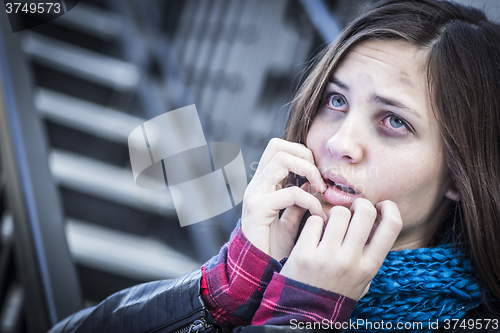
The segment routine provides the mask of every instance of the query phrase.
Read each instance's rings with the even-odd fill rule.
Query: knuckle
[[[313,161],[314,161],[314,156],[312,150],[306,147],[307,150],[306,151],[307,158]]]
[[[274,158],[276,161],[281,162],[285,161],[288,157],[288,154],[286,152],[282,151],[279,151],[275,154]]]
[[[396,203],[390,200],[384,200],[383,202],[387,204],[388,205],[389,205],[394,208],[398,208],[397,207]]]
[[[268,146],[275,147],[279,145],[281,143],[282,139],[274,137],[275,138],[272,138],[269,142]]]
[[[387,217],[387,220],[388,226],[392,232],[399,234],[399,233],[402,229],[403,225],[403,223],[402,219],[398,216],[394,214],[391,214],[391,215]]]
[[[380,206],[378,208],[387,214],[389,213],[397,215],[399,215],[399,209],[397,205],[397,204],[390,200],[385,200],[380,202],[376,205]]]
[[[372,220],[376,220],[375,219],[377,215],[377,212],[373,206],[372,207],[365,205],[361,206],[356,212],[362,213],[362,214],[367,216],[368,217]]]
[[[322,218],[318,216],[314,215],[312,215],[307,219],[307,223],[315,224],[319,227],[322,227],[324,223]]]
[[[382,218],[382,222],[387,224],[391,231],[395,233],[399,233],[403,227],[403,221],[401,215],[397,206],[395,202],[388,200],[386,200],[379,203],[382,210],[383,208]]]
[[[358,198],[353,202],[355,214],[356,213],[361,213],[373,219],[375,219],[377,215],[377,210],[369,200],[362,198]]]
[[[342,206],[333,206],[335,207],[331,208],[329,214],[334,217],[341,218],[350,219],[351,215],[351,211],[347,208]]]
[[[301,191],[304,192],[300,188],[296,186],[291,186],[293,187],[288,187],[283,190],[285,190],[289,193],[286,194],[295,197],[299,196]]]

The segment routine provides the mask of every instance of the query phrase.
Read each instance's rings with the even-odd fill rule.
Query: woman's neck
[[[431,214],[431,216],[425,224],[418,227],[403,231],[399,236],[391,250],[392,251],[398,251],[406,249],[415,249],[429,246],[439,227],[443,220],[444,215],[451,202],[451,200],[445,197]]]

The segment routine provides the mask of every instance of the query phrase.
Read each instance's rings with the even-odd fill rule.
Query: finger
[[[326,246],[331,250],[335,250],[339,248],[342,244],[348,228],[351,217],[351,211],[345,207],[341,206],[335,206],[330,209],[328,222],[326,226],[322,241],[320,246]]]
[[[255,176],[252,181],[253,181],[256,188],[261,188],[267,193],[276,187],[276,185],[280,184],[284,178],[288,176],[289,172],[292,172],[298,175],[306,177],[311,184],[311,188],[322,193],[328,188],[322,177],[316,165],[298,157],[286,152],[279,151],[272,159],[260,174]]]
[[[292,222],[298,221],[299,223],[304,214],[307,210],[307,209],[301,207],[296,205],[292,205],[294,206],[287,207],[283,213],[281,217],[281,220],[285,220],[294,223]]]
[[[363,198],[356,198],[351,206],[352,216],[350,224],[344,240],[343,247],[355,255],[360,255],[363,251],[366,244],[374,223],[377,216],[377,211],[371,202]]]
[[[293,224],[298,221],[299,222],[302,220],[304,213],[308,210],[304,208],[296,205],[294,205],[285,209],[282,215],[281,216],[281,220],[285,220],[290,222]],[[306,192],[309,192],[309,183],[307,182],[300,186],[300,188]]]
[[[323,220],[318,216],[310,216],[307,220],[305,224],[294,248],[294,251],[308,251],[306,250],[316,249],[321,238],[323,231]]]
[[[303,218],[305,213],[308,209],[301,207],[297,205],[293,205],[285,209],[282,215],[281,216],[280,220],[287,222],[294,226],[298,231],[298,227]],[[308,193],[309,193],[309,183],[307,182],[301,186],[299,187],[303,190]],[[326,214],[325,214],[321,217],[323,217],[325,222],[326,222]]]
[[[364,250],[364,251],[370,258],[369,260],[375,261],[381,265],[386,256],[393,246],[402,228],[403,224],[399,210],[396,204],[392,201],[386,200],[376,204],[376,209],[380,212],[381,220],[373,234],[370,242]]]
[[[311,215],[315,215],[319,216],[324,220],[326,220],[326,215],[319,200],[311,194],[298,187],[294,186],[275,191],[265,197],[265,205],[273,210],[277,213],[281,210],[295,205],[311,212]]]
[[[315,164],[313,155],[311,150],[306,147],[305,145],[293,142],[288,141],[278,138],[271,139],[263,153],[260,160],[256,171],[256,175],[263,170],[275,155],[280,151],[284,151],[303,159],[313,164]]]
[[[295,205],[294,204],[293,206],[286,208],[282,215],[280,219],[280,221],[289,225],[290,232],[296,234],[299,228],[300,223],[304,215],[307,210],[299,206]]]

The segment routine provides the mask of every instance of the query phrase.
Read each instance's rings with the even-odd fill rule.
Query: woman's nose
[[[326,149],[335,157],[346,161],[353,164],[358,163],[363,159],[363,147],[361,141],[362,132],[363,130],[352,121],[345,119],[336,132],[326,143]]]

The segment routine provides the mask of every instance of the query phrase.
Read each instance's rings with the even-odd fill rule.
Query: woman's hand
[[[307,191],[308,187],[322,193],[326,190],[327,186],[315,164],[312,152],[304,145],[275,138],[269,142],[262,156],[255,174],[245,192],[241,220],[243,233],[252,244],[267,254],[278,260],[288,256],[294,244],[300,222],[306,210],[310,211],[312,215],[320,216],[322,221],[327,219],[319,200]],[[305,177],[310,181],[300,188],[296,186],[281,188],[281,181],[288,176],[289,172]],[[278,215],[280,211],[286,208],[280,219]]]
[[[402,221],[399,210],[395,203],[387,200],[377,203],[375,207],[366,199],[358,198],[353,203],[350,210],[341,206],[335,206],[330,210],[328,223],[323,233],[323,220],[314,215],[308,219],[290,256],[280,273],[285,276],[304,283],[335,292],[355,300],[358,300],[367,293],[371,281],[376,275],[393,245],[402,228]],[[379,222],[373,229],[376,218]]]

